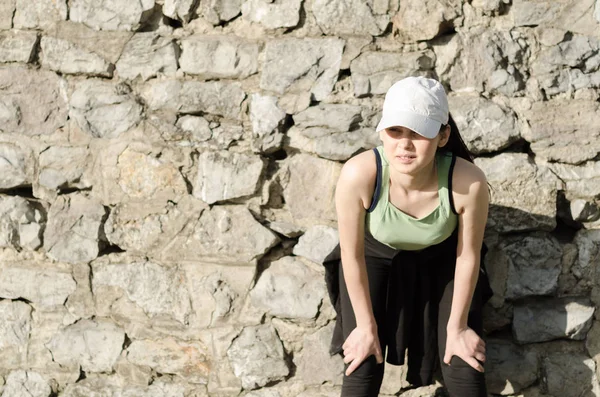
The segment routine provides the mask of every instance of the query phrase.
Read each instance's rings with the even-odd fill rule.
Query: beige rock
[[[10,372],[10,373],[6,379],[6,384],[4,387],[2,395],[6,397],[15,397],[24,395],[28,395],[32,397],[46,397],[50,395],[51,391],[49,383],[49,379],[37,372],[33,371],[18,370]]]
[[[13,30],[14,31],[0,32],[0,63],[16,62],[29,63],[32,59],[35,53],[35,47],[37,43],[38,37],[36,33],[32,32]]]
[[[119,59],[116,65],[117,72],[120,78],[130,80],[140,76],[143,81],[158,75],[173,76],[177,69],[177,49],[172,39],[159,36],[152,32],[145,33],[137,33],[127,42]]]
[[[30,185],[33,179],[33,154],[30,150],[25,148],[20,144],[16,144],[5,142],[0,142],[0,157],[4,160],[0,165],[0,186],[4,189],[8,189],[16,187]]]
[[[13,24],[15,28],[26,29],[34,29],[38,28],[45,29],[50,27],[55,23],[59,21],[63,21],[67,19],[68,9],[66,0],[42,0],[38,1],[20,0],[15,0],[16,8],[13,19]]]
[[[311,334],[305,335],[303,339],[303,348],[301,356],[298,359],[298,374],[307,385],[319,385],[326,382],[334,384],[341,384],[343,375],[344,365],[343,358],[339,355],[331,356],[328,351],[330,341],[333,333],[334,323],[332,322],[327,326],[322,328]]]
[[[214,25],[218,25],[222,22],[230,21],[231,20],[240,14],[242,0],[201,0],[198,7],[198,14],[202,15],[209,22]]]
[[[98,2],[87,0],[74,0],[69,2],[69,20],[83,23],[96,30],[119,30],[136,31],[149,15],[155,4],[155,0],[138,0],[122,3],[117,0],[102,0]]]
[[[11,29],[12,27],[13,16],[15,11],[16,5],[16,0],[5,0],[0,3],[0,30]]]
[[[0,304],[0,339],[2,342],[0,349],[0,358],[3,363],[3,368],[10,369],[16,369],[27,363],[27,350],[31,328],[31,313],[33,308],[24,302],[3,300]]]
[[[363,1],[357,0],[336,0],[332,1],[322,0],[316,0],[312,2],[312,14],[314,15],[319,26],[326,34],[337,35],[344,35],[367,34],[375,36],[382,34],[389,23],[389,16],[385,14],[381,15],[375,14],[369,4]]]
[[[291,0],[286,1],[280,0],[272,2],[265,2],[261,0],[247,0],[241,5],[242,17],[245,19],[262,25],[269,29],[286,28],[294,27],[299,23],[300,17],[301,0]]]
[[[394,30],[398,35],[398,39],[404,42],[415,42],[419,41],[430,40],[441,34],[451,26],[452,22],[462,14],[461,5],[461,1],[451,0],[437,0],[413,1],[402,1],[400,4],[400,9],[393,19]]]
[[[98,55],[77,47],[68,41],[52,37],[42,37],[41,44],[40,62],[45,68],[66,74],[86,74],[94,76],[112,77],[114,66]]]

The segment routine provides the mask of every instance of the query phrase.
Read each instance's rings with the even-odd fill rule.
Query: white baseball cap
[[[423,77],[407,77],[393,84],[389,89],[386,94],[383,106],[383,115],[377,127],[376,132],[394,126],[402,126],[408,128],[429,139],[436,137],[442,125],[447,124],[449,119],[448,103],[446,93],[442,85],[436,80]]]

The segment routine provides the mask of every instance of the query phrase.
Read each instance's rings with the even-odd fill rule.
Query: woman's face
[[[435,154],[438,148],[443,146],[447,143],[449,135],[449,126],[442,127],[440,133],[434,138],[428,139],[405,127],[399,126],[394,126],[380,131],[380,137],[382,141],[385,154],[389,162],[391,167],[402,173],[415,175],[426,167],[434,160]]]

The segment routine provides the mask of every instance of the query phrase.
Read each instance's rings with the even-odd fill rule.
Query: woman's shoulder
[[[476,165],[460,157],[457,156],[452,177],[452,191],[454,198],[455,208],[458,213],[462,213],[465,207],[470,206],[474,206],[478,202],[489,201],[487,186],[487,180],[482,170]]]
[[[338,184],[352,190],[366,202],[369,200],[374,189],[377,169],[375,153],[371,150],[367,150],[352,157],[343,164]]]
[[[481,183],[486,184],[487,180],[484,173],[478,166],[463,158],[457,156],[455,162],[453,174],[453,185],[456,183],[469,185],[473,183]]]

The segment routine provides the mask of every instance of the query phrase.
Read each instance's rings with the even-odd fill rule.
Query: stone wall
[[[486,241],[491,250],[486,261],[495,294],[486,306],[487,378],[492,394],[528,396],[600,396],[600,261],[600,0],[0,0],[0,389],[3,397],[161,396],[338,397],[344,363],[327,352],[335,316],[324,285],[322,260],[337,242],[334,187],[344,160],[379,143],[374,131],[387,87],[405,75],[437,76],[449,90],[451,111],[493,189]],[[387,366],[382,395],[437,396],[440,384],[405,392],[405,368]]]

